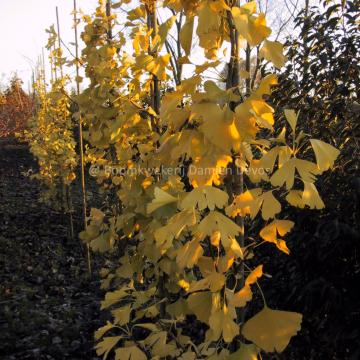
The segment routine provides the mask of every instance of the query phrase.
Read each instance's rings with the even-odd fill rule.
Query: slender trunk
[[[182,51],[181,47],[180,36],[182,24],[182,22],[184,14],[185,13],[181,12],[179,21],[176,22],[177,30],[177,44],[178,68],[178,80],[180,84],[181,82],[181,80],[183,68],[183,64],[179,63],[179,60],[182,56]]]
[[[82,206],[82,216],[83,226],[86,231],[87,225],[87,207],[86,192],[85,173],[84,154],[83,133],[82,118],[80,113],[78,122],[79,138],[80,167],[81,186]],[[77,11],[77,5],[76,0],[73,1],[74,19],[74,27],[75,45],[76,67],[76,92],[78,96],[80,93],[79,70],[79,48],[78,44]],[[86,244],[87,261],[88,273],[90,277],[92,273],[91,256],[89,244]]]
[[[248,77],[246,79],[246,95],[249,96],[251,92],[251,78],[250,74],[251,68],[251,49],[249,44],[247,44],[246,51],[246,56],[245,69],[248,73]]]
[[[57,34],[58,44],[58,48],[61,49],[61,43],[60,26],[58,10],[58,7],[56,7],[56,12],[57,28]],[[60,64],[60,68],[61,78],[63,78],[63,68],[61,62]]]
[[[156,13],[156,9],[157,1],[153,0],[152,2],[146,5],[147,19],[147,23],[148,29],[152,29],[152,38],[156,37],[158,30],[158,26]],[[158,115],[160,111],[160,90],[159,81],[157,76],[153,75],[152,79],[151,96],[151,101],[152,107]],[[166,280],[166,274],[162,273],[159,278],[158,289],[159,296],[162,301],[166,296],[165,282]],[[164,318],[166,314],[166,303],[161,301],[160,306],[160,314],[161,318]],[[156,129],[156,124],[155,117],[151,116],[152,128],[154,132]],[[155,58],[158,56],[157,52],[149,48],[149,54]]]
[[[68,217],[69,225],[69,237],[72,242],[74,239],[74,232],[73,213],[73,206],[72,202],[71,189],[69,185],[66,185],[65,192],[66,190],[66,203],[67,211],[69,215]]]
[[[239,87],[240,83],[239,75],[240,61],[240,56],[239,35],[234,25],[234,22],[230,10],[227,15],[230,31],[231,53],[231,58],[229,66],[229,71],[227,81],[227,88],[234,88],[234,92],[240,93]],[[229,180],[228,193],[229,191],[230,201],[236,196],[243,193],[243,174],[241,170],[237,165],[237,160],[241,158],[241,154],[234,154],[231,169],[232,176]],[[241,233],[238,237],[237,240],[241,248],[244,248],[244,218],[238,215],[235,220],[241,229]],[[245,284],[244,277],[244,264],[242,260],[239,270],[241,277],[239,286],[242,288]],[[242,308],[237,316],[240,323],[244,323],[244,312]],[[250,81],[246,83],[247,90],[245,91],[250,92]],[[250,56],[249,46],[247,46],[247,54]],[[239,1],[235,1],[235,6],[239,6]],[[249,67],[248,65],[250,71],[250,62],[248,59]]]
[[[112,22],[110,18],[112,14],[112,0],[106,0],[106,15],[108,18],[108,25],[107,34],[106,38],[109,45],[112,43],[113,36],[112,31]],[[109,145],[110,149],[110,154],[112,163],[115,164],[117,160],[117,156],[116,149],[113,143]],[[120,209],[119,208],[118,203],[116,203],[115,206],[116,210]],[[111,197],[116,198],[115,194],[112,194]]]
[[[58,186],[60,186],[60,190],[59,199],[61,206],[60,204],[61,220],[61,224],[66,228],[66,221],[65,217],[66,209],[65,200],[66,194],[65,185],[63,179],[64,178],[60,178],[60,181]],[[67,231],[67,234],[63,241],[63,245],[65,245],[68,241],[69,240],[68,231]],[[70,229],[68,228],[67,228],[67,230]]]
[[[152,33],[151,35],[153,39],[158,31],[158,27],[156,11],[156,0],[154,0],[152,6],[146,5],[147,15],[147,24],[149,29],[152,29]],[[159,81],[157,76],[153,75],[153,79],[151,92],[151,96],[152,106],[156,113],[159,113],[160,107],[160,92]],[[148,54],[156,58],[158,54],[150,48]],[[154,123],[154,118],[153,121]]]
[[[112,27],[111,20],[108,20],[108,21],[107,39],[110,44],[111,41],[113,36],[112,33]],[[107,0],[106,3],[106,16],[109,17],[111,16],[111,10],[112,4],[111,0]]]

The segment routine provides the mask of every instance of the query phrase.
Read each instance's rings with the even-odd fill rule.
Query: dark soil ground
[[[84,250],[78,239],[68,241],[68,221],[61,214],[39,200],[40,184],[25,175],[31,169],[36,170],[36,163],[25,145],[20,145],[13,141],[0,141],[0,359],[98,359],[94,351],[93,332],[105,323],[106,314],[100,313],[99,304],[103,296],[98,279],[97,271],[106,260],[104,256],[93,256],[93,277],[89,280]],[[263,360],[360,360],[359,264],[360,240],[358,228],[360,216],[360,198],[350,186],[347,191],[330,183],[323,188],[324,195],[334,193],[335,189],[340,189],[334,200],[327,195],[327,208],[324,212],[304,211],[291,213],[291,218],[296,219],[297,228],[287,240],[292,256],[281,255],[273,247],[260,249],[258,255],[266,266],[265,271],[272,275],[272,280],[262,282],[271,307],[303,313],[304,317],[301,331],[292,341],[284,353],[275,357],[268,355]],[[76,183],[73,189],[75,235],[82,231],[80,186]],[[94,179],[88,178],[88,187],[93,195],[89,205],[96,205],[99,197]],[[190,322],[186,325],[194,338],[200,337],[200,329]],[[338,174],[337,178],[344,178],[344,174]],[[337,179],[334,174],[331,179]]]
[[[37,167],[26,146],[3,140],[0,144],[0,359],[96,359],[93,340],[93,333],[101,324],[101,316],[99,312],[99,303],[103,295],[97,280],[89,280],[84,252],[79,240],[67,241],[67,227],[66,219],[39,200],[40,185],[25,175],[28,170]],[[95,259],[95,272],[99,267],[99,260]],[[98,279],[95,273],[93,279]]]

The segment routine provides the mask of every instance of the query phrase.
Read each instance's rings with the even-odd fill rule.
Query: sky
[[[60,21],[60,31],[63,41],[67,44],[74,41],[73,16],[71,13],[73,9],[73,0],[0,0],[0,32],[1,36],[0,51],[0,84],[6,84],[11,74],[16,72],[23,81],[25,90],[27,90],[33,68],[39,55],[42,53],[42,49],[47,42],[47,35],[44,30],[52,24],[56,22],[56,13],[55,9],[58,5]],[[88,13],[94,10],[98,0],[77,0],[78,7]]]
[[[24,89],[28,90],[29,83],[32,75],[32,70],[35,66],[37,60],[47,42],[47,36],[45,29],[56,23],[56,13],[55,9],[58,5],[60,21],[60,31],[62,40],[73,50],[73,46],[68,43],[74,42],[73,17],[71,13],[73,10],[73,0],[0,0],[0,32],[1,36],[0,49],[0,88],[8,83],[9,78],[16,72],[19,77],[24,81]],[[259,3],[269,4],[269,22],[273,29],[277,20],[287,19],[289,17],[284,1],[290,0],[258,0]],[[98,2],[97,0],[77,0],[77,6],[87,14],[92,13],[96,7]],[[71,58],[66,49],[64,49],[64,55]],[[295,0],[300,4],[304,0]],[[49,69],[46,77],[50,78]],[[138,2],[134,0],[132,5]],[[81,29],[78,30],[80,35]],[[265,4],[261,7],[265,8]]]

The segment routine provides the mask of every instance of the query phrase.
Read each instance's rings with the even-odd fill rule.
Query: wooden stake
[[[46,95],[46,76],[45,61],[44,48],[42,48],[42,69],[43,75],[44,91]]]
[[[58,8],[56,5],[56,14],[57,26],[57,30],[58,48],[60,49],[62,48],[61,43],[60,26],[58,10]],[[60,65],[61,78],[63,78],[63,70],[61,62]]]
[[[154,0],[150,3],[146,4],[147,22],[148,29],[152,29],[151,37],[154,39],[158,32],[158,25],[157,21],[156,10],[157,0]],[[153,75],[153,78],[151,90],[151,104],[155,112],[159,115],[160,109],[160,84],[157,76]],[[165,286],[166,278],[166,274],[162,272],[159,278],[158,287],[158,291],[160,299],[163,300],[166,296],[166,290]],[[160,305],[160,317],[165,319],[166,313],[166,302],[161,300]],[[151,122],[153,131],[157,130],[156,129],[155,117],[151,115]],[[154,51],[149,47],[148,51],[150,55],[156,58],[158,52]]]
[[[69,226],[70,240],[74,240],[73,216],[72,202],[72,198],[71,189],[69,185],[65,185],[65,189],[64,193],[65,197],[66,210],[68,214],[69,218]],[[57,33],[58,47],[61,51],[62,48],[61,43],[60,24],[59,17],[58,8],[56,5],[56,11],[57,29]],[[64,76],[63,71],[63,67],[60,58],[60,70],[61,78],[62,80]]]
[[[57,69],[54,62],[53,61],[52,59],[53,70],[54,74],[54,80],[57,81]],[[54,51],[55,50],[55,46],[54,44],[51,51]]]
[[[87,205],[86,194],[85,171],[84,159],[83,140],[83,134],[82,119],[80,114],[79,119],[78,127],[79,131],[79,141],[80,163],[81,180],[82,202],[82,210],[83,224],[85,230],[87,227]],[[76,67],[76,90],[78,96],[80,93],[79,70],[79,55],[77,23],[77,5],[76,0],[73,1],[74,13],[74,25],[75,45]],[[87,251],[87,262],[89,277],[92,273],[91,258],[90,248],[89,244],[86,245]]]

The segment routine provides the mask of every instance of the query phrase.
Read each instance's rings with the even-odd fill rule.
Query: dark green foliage
[[[290,210],[289,216],[295,220],[297,227],[288,243],[292,253],[290,257],[279,256],[268,271],[274,275],[271,284],[277,284],[266,289],[267,296],[276,304],[285,304],[304,313],[304,321],[301,335],[295,339],[282,358],[311,359],[360,359],[360,308],[358,292],[360,268],[359,262],[360,240],[359,232],[360,220],[360,102],[359,98],[360,70],[359,62],[360,48],[359,17],[360,1],[354,0],[345,2],[328,2],[309,8],[307,19],[303,10],[295,20],[299,37],[287,40],[287,67],[279,76],[279,84],[272,96],[271,100],[280,117],[284,108],[300,110],[300,127],[313,137],[321,139],[339,148],[341,152],[335,171],[324,175],[319,180],[318,189],[327,207],[322,212]],[[264,249],[263,256],[269,256],[268,250]]]

